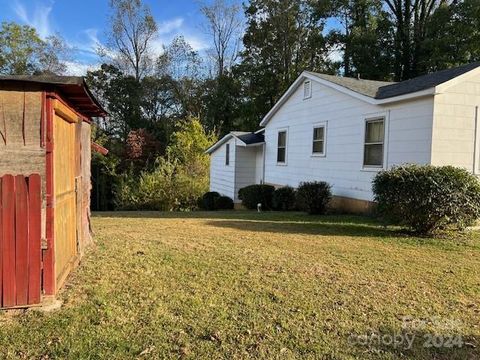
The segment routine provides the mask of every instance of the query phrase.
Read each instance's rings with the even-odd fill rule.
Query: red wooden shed
[[[26,307],[40,304],[45,297],[55,295],[64,283],[68,275],[77,264],[85,249],[91,242],[89,210],[90,206],[91,118],[106,116],[105,112],[89,90],[83,78],[48,75],[35,76],[0,76],[0,308]]]

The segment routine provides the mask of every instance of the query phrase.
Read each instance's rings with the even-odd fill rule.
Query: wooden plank
[[[29,177],[28,189],[29,195],[29,227],[28,250],[29,273],[28,278],[28,304],[32,305],[40,303],[41,293],[41,178],[39,174],[34,174]]]
[[[2,251],[3,279],[3,307],[10,307],[15,305],[15,188],[14,177],[10,175],[5,175],[2,181],[2,185],[3,221],[3,247]]]
[[[17,175],[15,178],[15,263],[16,295],[16,306],[26,305],[28,302],[28,226],[29,221],[28,210],[28,192],[27,181],[25,177],[21,175]]]
[[[78,122],[82,120],[80,116],[72,109],[57,99],[53,100],[53,105],[55,113],[56,114],[61,117],[65,120],[72,123],[74,122]]]
[[[0,308],[3,307],[3,258],[2,253],[3,255],[3,207],[2,186],[2,179],[0,176]]]
[[[54,205],[54,150],[56,147],[54,143],[54,115],[52,95],[48,94],[46,98],[46,107],[45,111],[46,115],[46,170],[46,180],[45,184],[46,188],[46,192],[45,196],[46,202],[46,231],[47,249],[42,253],[43,265],[43,281],[42,288],[45,295],[54,295],[56,287],[55,278],[55,267],[54,256],[55,244],[54,221],[55,212]]]

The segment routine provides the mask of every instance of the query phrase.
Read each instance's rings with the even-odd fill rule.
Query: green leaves
[[[46,40],[42,40],[35,29],[26,25],[21,26],[13,22],[2,22],[0,30],[0,74],[30,75],[37,72],[48,71],[54,72],[60,74],[65,70],[65,66],[60,60],[58,54],[62,52],[63,56],[67,49],[65,42],[58,36],[50,36]]]
[[[373,182],[373,189],[375,196],[375,200],[378,204],[378,213],[388,222],[401,225],[422,234],[430,234],[447,229],[461,230],[474,223],[480,216],[480,183],[476,177],[465,170],[451,166],[436,167],[432,166],[406,165],[378,173]]]

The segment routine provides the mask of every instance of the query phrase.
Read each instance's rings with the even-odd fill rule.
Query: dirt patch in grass
[[[422,239],[405,236],[381,226],[368,218],[340,216],[313,217],[294,213],[217,212],[213,213],[119,213],[97,214],[94,218],[97,246],[90,251],[62,294],[65,305],[61,310],[46,315],[31,311],[13,316],[0,315],[0,358],[209,358],[375,358],[474,359],[480,357],[480,249],[478,233],[473,233],[460,239]]]

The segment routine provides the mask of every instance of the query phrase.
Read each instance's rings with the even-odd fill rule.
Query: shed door
[[[76,258],[77,252],[76,217],[75,169],[75,123],[70,122],[55,114],[54,119],[54,179],[55,210],[54,214],[55,262],[57,288],[61,287],[62,284],[69,272]]]

